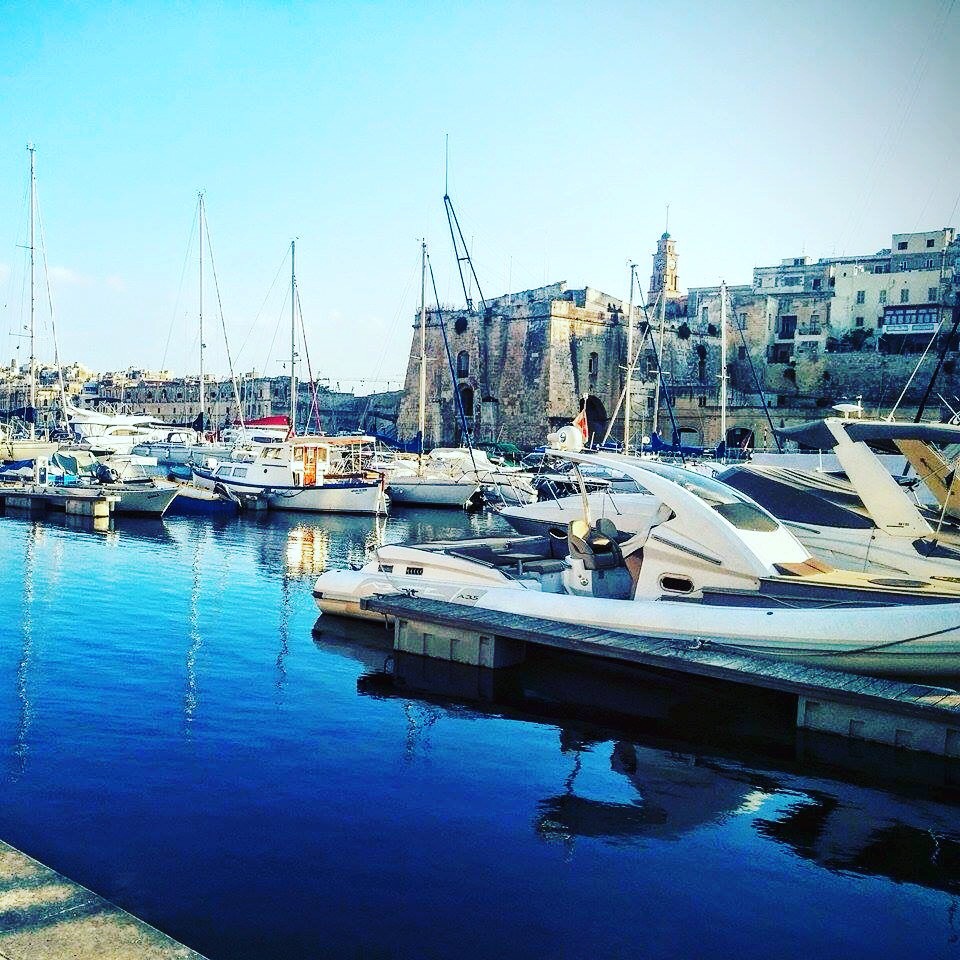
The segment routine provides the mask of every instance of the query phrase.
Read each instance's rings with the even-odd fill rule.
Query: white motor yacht
[[[364,616],[360,601],[375,594],[397,592],[501,611],[647,635],[668,637],[864,672],[945,675],[960,673],[960,589],[952,584],[935,587],[928,581],[838,571],[813,557],[782,523],[745,495],[717,481],[663,464],[609,454],[593,455],[558,449],[556,455],[619,469],[647,491],[643,524],[623,543],[609,518],[591,521],[588,513],[569,523],[565,536],[503,538],[378,548],[370,562],[358,571],[331,571],[319,576],[314,596],[322,612]],[[561,431],[562,442],[570,443],[568,431]]]
[[[192,466],[194,480],[198,486],[213,490],[222,489],[237,497],[263,496],[274,509],[320,512],[378,514],[386,512],[387,500],[381,474],[363,469],[363,462],[372,447],[372,437],[299,436],[286,441],[239,448],[223,460],[211,459],[203,465]]]
[[[954,488],[955,468],[943,458],[936,447],[960,442],[960,426],[830,418],[782,431],[785,436],[830,452],[844,473],[840,475],[750,463],[733,466],[720,475],[720,479],[742,491],[779,518],[812,553],[839,567],[960,584],[960,526],[957,522],[960,485]],[[885,450],[898,449],[917,471],[912,477],[891,475],[882,459]],[[916,495],[922,486],[936,507],[926,507]]]

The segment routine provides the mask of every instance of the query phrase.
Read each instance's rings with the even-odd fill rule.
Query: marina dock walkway
[[[797,727],[960,759],[960,692],[952,689],[866,676],[729,650],[714,644],[693,645],[682,641],[648,637],[407,596],[383,595],[363,601],[364,608],[395,619],[394,649],[418,655],[496,669],[522,661],[526,643],[651,668],[781,692],[797,697]]]
[[[0,842],[0,959],[5,960],[153,960],[205,960],[201,955],[166,936],[147,924],[5,843]]]

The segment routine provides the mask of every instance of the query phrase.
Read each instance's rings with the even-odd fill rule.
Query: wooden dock
[[[149,925],[10,846],[0,842],[0,957],[4,960],[165,960],[205,960],[201,955],[168,937]]]
[[[797,727],[960,759],[960,692],[952,689],[876,678],[723,649],[719,646],[641,636],[407,596],[385,595],[364,600],[363,608],[394,618],[394,648],[408,653],[495,669],[520,663],[529,644],[645,667],[779,692],[797,698]]]
[[[105,519],[110,517],[119,498],[117,494],[105,494],[99,491],[87,488],[66,486],[62,487],[53,487],[30,484],[0,484],[0,504],[4,511],[9,510],[32,513],[44,512],[49,509],[64,511],[68,515],[89,517],[95,519]]]

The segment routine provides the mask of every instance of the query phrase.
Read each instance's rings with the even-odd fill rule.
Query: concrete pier
[[[75,487],[51,488],[38,488],[32,485],[0,485],[0,504],[4,508],[32,514],[41,513],[49,509],[61,510],[72,516],[81,516],[96,519],[105,519],[110,517],[119,498],[117,494],[104,494],[96,490]]]
[[[953,689],[871,677],[743,652],[733,652],[721,647],[618,632],[407,596],[385,595],[362,601],[365,609],[394,618],[394,649],[438,659],[495,669],[521,662],[528,646],[542,646],[653,669],[784,693],[796,698],[796,727],[951,758],[960,758],[960,692]]]
[[[153,960],[205,960],[201,955],[161,933],[154,928],[5,843],[0,842],[0,959],[5,960]]]

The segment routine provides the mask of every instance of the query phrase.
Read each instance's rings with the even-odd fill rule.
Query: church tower
[[[678,283],[676,242],[666,230],[658,242],[657,249],[653,257],[653,269],[648,296],[648,302],[653,302],[662,289],[667,300],[677,298],[681,296]]]

